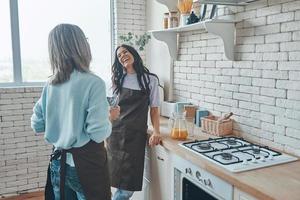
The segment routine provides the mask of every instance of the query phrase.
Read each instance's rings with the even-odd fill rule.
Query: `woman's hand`
[[[115,120],[119,117],[120,113],[120,106],[113,106],[115,107],[110,107],[110,111],[109,109],[110,114],[109,118],[111,122]]]
[[[152,147],[161,143],[161,137],[159,133],[153,133],[149,139],[149,145]]]

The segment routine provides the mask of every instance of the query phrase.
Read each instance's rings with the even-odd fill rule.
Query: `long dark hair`
[[[149,75],[151,75],[157,78],[157,79],[159,83],[159,79],[156,74],[150,73],[149,69],[145,67],[141,58],[137,51],[132,47],[128,45],[122,44],[116,48],[115,53],[114,63],[112,66],[112,81],[114,90],[113,92],[117,94],[122,90],[123,81],[126,74],[124,74],[124,68],[118,59],[117,52],[120,47],[122,47],[129,51],[133,56],[134,60],[133,67],[137,75],[137,79],[142,92],[147,93],[145,94],[150,94],[150,90],[149,86],[150,80]],[[159,85],[161,88],[160,84]]]
[[[72,24],[58,24],[50,33],[48,39],[48,48],[51,67],[53,74],[50,78],[50,83],[54,85],[57,84],[63,83],[68,80],[69,80],[70,76],[74,69],[83,72],[89,72],[89,66],[92,58],[90,48],[85,35],[81,29],[77,26]]]

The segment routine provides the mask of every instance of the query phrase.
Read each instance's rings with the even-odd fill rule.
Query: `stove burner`
[[[258,148],[253,148],[252,151],[254,154],[259,154],[260,153],[260,149]]]
[[[236,140],[232,139],[228,139],[226,142],[228,143],[226,144],[232,145],[236,145],[237,144]]]
[[[211,145],[208,143],[201,143],[197,146],[202,150],[207,150],[211,148]]]
[[[222,159],[227,160],[231,160],[233,156],[231,155],[233,154],[227,153],[222,153],[220,154],[222,158]]]
[[[205,140],[191,141],[180,144],[198,155],[208,159],[214,163],[232,172],[238,172],[250,170],[267,166],[271,166],[275,164],[285,163],[292,161],[297,160],[297,158],[286,155],[271,149],[265,146],[261,146],[235,137],[223,137],[221,138],[209,139]]]

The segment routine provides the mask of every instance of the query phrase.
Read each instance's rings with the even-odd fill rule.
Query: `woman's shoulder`
[[[153,83],[158,83],[158,79],[157,75],[153,74],[149,74],[150,82]]]
[[[104,80],[95,74],[91,72],[79,72],[77,76],[75,86],[78,86],[80,88],[87,88],[84,90],[89,91],[90,89],[93,90],[97,90],[97,88],[101,88],[101,89],[105,88],[105,84]]]
[[[81,74],[82,78],[88,81],[88,82],[95,83],[99,83],[104,84],[104,80],[100,77],[92,72],[81,72]]]

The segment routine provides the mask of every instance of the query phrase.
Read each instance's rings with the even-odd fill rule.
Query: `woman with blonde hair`
[[[118,107],[110,110],[106,98],[106,93],[105,84],[103,80],[90,72],[89,67],[92,58],[89,44],[83,32],[78,26],[70,24],[59,24],[50,32],[48,42],[50,62],[53,74],[44,87],[40,98],[34,108],[31,120],[33,130],[38,133],[45,132],[45,140],[53,146],[54,151],[51,156],[51,160],[49,165],[45,196],[45,200],[61,200],[65,199],[94,200],[110,200],[111,196],[108,172],[106,151],[104,147],[104,141],[111,133],[111,123],[109,119],[113,120],[117,118],[120,111]]]

